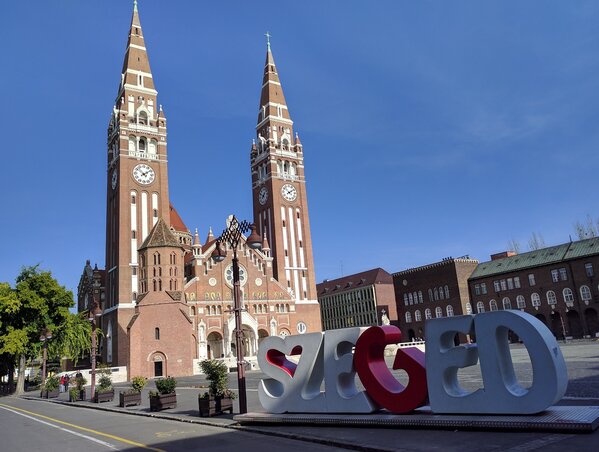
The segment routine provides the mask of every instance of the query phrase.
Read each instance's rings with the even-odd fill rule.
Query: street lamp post
[[[246,241],[247,245],[253,249],[261,249],[262,245],[261,237],[256,232],[255,225],[245,221],[239,222],[234,215],[229,222],[227,227],[217,239],[215,249],[212,254],[212,258],[216,263],[221,262],[226,258],[226,250],[221,247],[223,243],[228,244],[233,251],[232,265],[233,273],[233,293],[235,322],[236,328],[235,336],[236,342],[237,368],[240,413],[247,413],[247,404],[245,374],[243,350],[243,335],[241,315],[244,308],[241,305],[239,265],[237,254],[237,250],[242,234],[251,231],[249,236]]]
[[[43,344],[42,368],[42,387],[45,383],[46,378],[47,354],[47,348],[48,342],[52,337],[52,333],[50,329],[46,327],[41,331],[40,336],[40,340]]]
[[[94,300],[93,304],[88,313],[88,320],[90,321],[92,330],[91,331],[91,352],[90,356],[91,366],[91,385],[90,389],[91,397],[93,400],[95,391],[96,363],[97,346],[96,333],[96,318],[102,316],[102,311],[97,301]]]

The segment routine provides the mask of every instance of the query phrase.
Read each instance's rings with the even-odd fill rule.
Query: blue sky
[[[547,245],[568,241],[574,222],[589,214],[598,218],[599,120],[599,3],[591,1],[388,1],[308,0],[300,2],[236,1],[211,2],[140,0],[139,7],[154,78],[169,124],[169,171],[171,200],[191,230],[198,226],[203,241],[209,226],[221,231],[228,213],[251,219],[249,151],[256,121],[265,51],[265,31],[272,33],[272,47],[291,114],[304,146],[316,272],[318,281],[380,266],[391,272],[467,254],[482,261],[506,248],[510,238],[519,241],[524,249],[532,232],[542,233]],[[118,86],[132,8],[132,1],[5,1],[1,10],[0,121],[4,145],[0,194],[0,281],[13,281],[21,266],[39,263],[71,290],[75,290],[86,259],[104,266],[106,128]]]

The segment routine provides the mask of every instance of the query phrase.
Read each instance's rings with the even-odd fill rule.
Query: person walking
[[[70,378],[68,374],[66,374],[65,377],[64,388],[64,392],[68,392],[68,390],[69,382]]]
[[[65,375],[62,375],[60,379],[59,392],[65,392]]]

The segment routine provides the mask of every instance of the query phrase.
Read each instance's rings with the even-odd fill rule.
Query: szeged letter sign
[[[284,337],[266,337],[260,345],[258,359],[260,368],[268,377],[259,383],[259,398],[262,405],[269,413],[370,413],[383,407],[393,413],[407,413],[427,403],[433,413],[504,414],[537,414],[559,401],[566,391],[568,379],[563,356],[555,338],[546,326],[535,317],[520,311],[505,310],[478,314],[426,320],[426,354],[415,347],[398,349],[392,369],[403,369],[410,379],[405,387],[393,376],[384,360],[385,345],[400,343],[402,332],[395,326],[375,326],[367,328],[351,328]],[[516,333],[528,350],[532,366],[533,382],[528,388],[521,385],[515,375],[509,348],[508,330]],[[458,378],[459,369],[475,365],[479,360],[484,388],[469,392],[460,386]],[[476,334],[476,344],[454,345],[455,333]],[[355,384],[356,372],[364,387],[364,391],[358,390]],[[300,354],[297,364],[286,357]],[[324,379],[324,393],[320,389]]]

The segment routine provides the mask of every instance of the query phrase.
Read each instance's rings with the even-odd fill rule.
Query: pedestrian
[[[65,392],[65,375],[62,375],[60,379],[60,382],[59,391],[62,392],[60,393]]]
[[[68,374],[66,374],[65,377],[64,388],[64,392],[68,392],[68,390],[69,382],[70,378]]]

